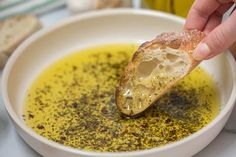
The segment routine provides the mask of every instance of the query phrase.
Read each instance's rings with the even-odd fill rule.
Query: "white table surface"
[[[26,144],[20,137],[16,132],[4,108],[2,97],[1,95],[0,97],[0,156],[9,157],[39,157],[41,156],[37,153]],[[226,127],[217,137],[213,142],[209,144],[206,148],[196,155],[193,157],[236,157],[236,109],[235,109]],[[47,27],[53,25],[58,22],[64,19],[70,15],[67,9],[63,8],[65,9],[60,9],[52,12],[48,14],[41,16],[40,19],[45,27]],[[0,80],[2,74],[0,72]]]

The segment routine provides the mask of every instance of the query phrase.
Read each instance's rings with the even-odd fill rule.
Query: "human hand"
[[[230,9],[236,0],[196,0],[192,6],[187,17],[185,25],[185,29],[196,29],[204,32],[206,35],[205,39],[197,46],[193,53],[193,58],[197,60],[202,60],[209,59],[224,51],[227,48],[236,41],[236,10],[234,10],[230,16],[222,23],[223,14],[229,9]]]

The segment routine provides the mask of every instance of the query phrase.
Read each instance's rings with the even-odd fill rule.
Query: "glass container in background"
[[[179,16],[186,17],[190,8],[192,5],[194,1],[195,0],[142,0],[142,3],[143,7],[151,9],[157,10],[174,14]]]

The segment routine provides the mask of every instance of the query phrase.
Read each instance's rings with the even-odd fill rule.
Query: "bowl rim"
[[[122,152],[104,152],[88,151],[74,148],[63,145],[47,139],[43,136],[39,135],[26,125],[17,115],[14,111],[11,103],[8,96],[8,79],[15,62],[17,59],[31,43],[39,39],[54,30],[74,23],[81,20],[100,17],[104,16],[123,15],[131,14],[142,15],[157,17],[161,17],[180,23],[184,24],[184,19],[180,17],[173,15],[161,12],[142,9],[137,10],[131,9],[106,9],[108,10],[93,11],[86,13],[70,17],[50,27],[44,28],[27,39],[16,49],[9,59],[3,71],[2,78],[2,94],[5,108],[8,113],[10,117],[17,125],[19,127],[26,133],[36,140],[44,144],[57,149],[68,152],[76,154],[84,155],[97,156],[110,156],[114,155],[122,157],[123,156],[143,155],[147,155],[151,153],[155,153],[159,152],[176,147],[179,145],[186,143],[195,138],[196,138],[213,127],[226,116],[227,113],[233,108],[236,98],[234,94],[236,91],[236,71],[231,68],[236,68],[236,63],[232,55],[228,52],[225,54],[230,66],[232,73],[233,84],[232,91],[228,100],[225,106],[217,116],[214,120],[213,120],[207,125],[198,131],[178,141],[158,147],[155,147],[150,149],[134,151]]]

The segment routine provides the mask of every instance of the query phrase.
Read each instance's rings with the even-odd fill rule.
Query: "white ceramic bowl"
[[[42,136],[38,135],[25,124],[22,118],[22,113],[26,91],[38,74],[42,70],[54,61],[69,53],[82,48],[105,43],[113,43],[140,42],[152,39],[159,33],[167,31],[181,31],[184,20],[175,16],[157,12],[138,10],[126,10],[107,10],[80,15],[68,19],[50,28],[41,31],[27,40],[14,52],[6,66],[3,75],[3,96],[6,109],[12,120],[18,133],[31,147],[44,156],[57,157],[93,156],[108,157],[113,157],[117,156],[122,157],[132,157],[130,156],[142,157],[146,156],[151,157],[170,157],[174,156],[183,157],[189,157],[197,153],[213,140],[221,130],[225,124],[234,106],[236,90],[236,76],[235,63],[233,57],[227,52],[209,61],[205,61],[200,65],[209,72],[217,83],[220,92],[221,100],[221,110],[218,116],[208,125],[192,135],[177,142],[160,147],[141,151],[113,153],[107,153],[91,152],[70,148],[46,139]]]

